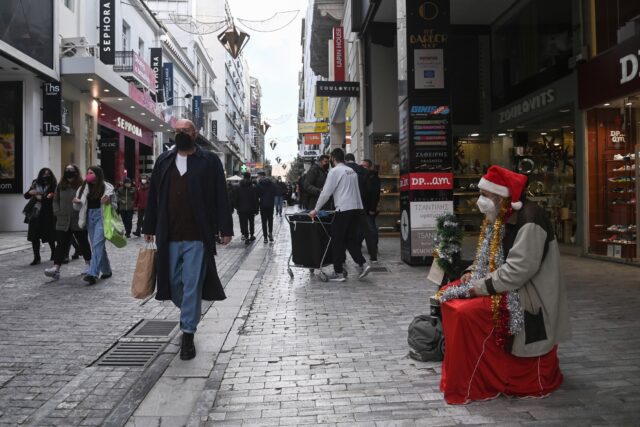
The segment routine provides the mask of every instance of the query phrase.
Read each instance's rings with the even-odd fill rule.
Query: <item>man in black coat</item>
[[[233,205],[238,213],[241,231],[243,237],[247,246],[255,240],[255,223],[254,219],[258,212],[258,195],[257,190],[251,179],[251,175],[248,171],[243,174],[243,179],[235,190],[233,197]]]
[[[363,208],[358,220],[358,240],[362,245],[362,240],[365,240],[371,263],[377,261],[377,243],[373,238],[373,234],[370,228],[370,224],[365,211]],[[368,170],[355,162],[355,156],[351,153],[347,153],[345,156],[345,165],[355,171],[358,177],[358,185],[363,206],[367,207],[369,194],[367,190]]]
[[[364,208],[365,216],[369,225],[370,237],[372,244],[375,249],[376,258],[371,258],[371,262],[377,262],[378,246],[379,239],[378,228],[376,222],[376,217],[378,213],[378,205],[380,200],[381,182],[377,170],[374,168],[371,160],[366,159],[362,161],[361,165],[367,172],[365,184],[365,191],[367,195],[364,199]],[[361,244],[365,236],[360,239]],[[369,244],[367,241],[367,247]]]
[[[321,155],[319,158],[317,163],[313,165],[305,175],[303,183],[303,187],[306,197],[305,204],[308,209],[314,209],[326,181],[329,168],[329,156],[325,155]],[[328,202],[322,209],[327,209]]]
[[[161,154],[154,165],[143,227],[146,242],[156,241],[157,247],[156,263],[157,285],[156,300],[172,300],[180,310],[180,326],[183,333],[180,357],[184,360],[193,359],[196,354],[194,335],[201,316],[201,300],[224,300],[226,297],[217,272],[214,256],[216,252],[216,234],[221,233],[221,244],[229,244],[233,235],[233,226],[223,168],[219,158],[214,154],[203,150],[194,144],[197,134],[194,124],[188,120],[181,119],[176,122],[175,148]]]
[[[258,174],[259,178],[257,188],[263,233],[264,243],[273,242],[273,219],[275,200],[277,193],[277,187],[268,177],[267,179],[265,172],[259,172]]]

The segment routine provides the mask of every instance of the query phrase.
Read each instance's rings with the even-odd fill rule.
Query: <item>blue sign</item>
[[[173,63],[163,63],[163,84],[165,96],[166,104],[172,107],[173,103],[174,94],[173,79]]]
[[[203,128],[204,124],[203,116],[202,103],[202,96],[193,96],[192,101],[192,107],[194,122],[197,130],[199,131]]]

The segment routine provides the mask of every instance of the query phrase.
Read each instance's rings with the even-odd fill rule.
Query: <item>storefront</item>
[[[457,135],[454,151],[454,209],[463,224],[466,232],[479,232],[483,217],[475,204],[479,193],[477,184],[490,165],[499,165],[529,176],[526,197],[542,206],[553,222],[558,241],[567,244],[580,244],[579,228],[582,215],[578,200],[577,179],[580,172],[576,169],[576,153],[575,115],[578,108],[575,104],[577,83],[574,73],[494,111],[492,115],[491,134],[474,133],[464,136]]]
[[[639,186],[639,177],[637,162],[640,152],[640,38],[634,37],[629,39],[582,65],[579,69],[579,106],[585,113],[585,144],[588,160],[588,216],[585,251],[592,255],[640,264],[640,248],[637,237],[637,226],[640,212],[637,197]]]
[[[121,182],[126,176],[136,182],[141,174],[148,173],[147,164],[148,158],[153,156],[153,131],[140,124],[136,121],[101,103],[98,108],[98,136],[99,164],[103,168],[106,180],[115,184]]]

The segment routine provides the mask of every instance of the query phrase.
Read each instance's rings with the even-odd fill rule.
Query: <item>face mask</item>
[[[43,178],[44,181],[49,181],[51,178],[51,176],[49,175],[44,175]]]
[[[322,165],[322,169],[326,171],[327,170],[329,169],[329,164],[327,163]]]
[[[495,220],[497,214],[497,210],[495,204],[492,200],[487,197],[481,195],[478,199],[477,204],[479,209],[485,216],[491,220]]]
[[[76,177],[77,175],[76,171],[74,170],[65,170],[64,175],[65,178],[68,179],[72,179]]]
[[[141,184],[143,184],[143,185],[147,183],[147,180],[143,179],[142,181],[141,179]]]
[[[131,187],[131,184],[128,183],[126,184],[123,185],[128,188]]]
[[[96,176],[92,174],[88,174],[90,175],[87,175],[86,180],[90,184],[95,182],[96,180]]]
[[[176,134],[175,139],[176,146],[179,151],[187,151],[191,150],[194,146],[194,142],[188,134],[181,132],[180,132]]]

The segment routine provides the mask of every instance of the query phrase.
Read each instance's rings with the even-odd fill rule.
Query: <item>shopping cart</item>
[[[294,277],[292,267],[308,269],[312,275],[319,269],[318,276],[324,282],[328,281],[328,276],[323,272],[322,268],[327,265],[332,264],[332,258],[330,249],[331,241],[331,228],[334,218],[334,212],[323,211],[315,219],[311,219],[307,212],[299,212],[292,214],[286,214],[285,217],[289,224],[291,233],[292,251],[287,264],[287,271],[290,277]]]

